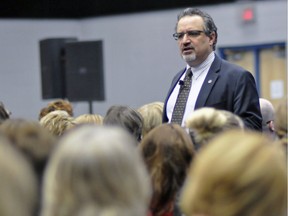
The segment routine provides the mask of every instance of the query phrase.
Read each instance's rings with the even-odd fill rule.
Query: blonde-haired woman
[[[198,150],[205,145],[213,138],[221,133],[228,130],[235,129],[244,130],[244,124],[240,117],[228,111],[220,110],[213,108],[208,107],[204,107],[194,111],[186,120],[185,123],[186,128],[189,129],[190,134],[193,142]]]
[[[43,207],[41,216],[136,216],[145,216],[147,213],[148,205],[150,198],[150,180],[143,161],[140,154],[137,150],[135,140],[131,135],[122,128],[110,126],[84,125],[75,128],[65,135],[60,140],[58,147],[52,157],[48,166],[44,181]]]
[[[138,108],[138,112],[140,113],[143,119],[143,123],[142,134],[143,137],[147,135],[152,129],[162,124],[162,120],[163,110],[164,103],[162,102],[155,101],[144,105]]]
[[[51,134],[57,137],[61,136],[62,135],[69,129],[74,127],[75,125],[74,121],[73,123],[74,118],[69,115],[66,111],[60,110],[55,110],[42,117],[39,122],[41,126],[48,130]]]
[[[234,131],[230,131],[216,138],[206,146],[199,153],[189,172],[188,177],[181,196],[180,204],[186,216],[197,216],[201,215],[210,216],[233,216],[237,215],[248,216],[284,216],[287,210],[287,174],[284,153],[276,146],[271,144],[267,138],[258,133]]]
[[[77,125],[82,124],[93,124],[102,125],[103,123],[103,116],[102,116],[98,114],[82,114],[75,118],[73,122]]]

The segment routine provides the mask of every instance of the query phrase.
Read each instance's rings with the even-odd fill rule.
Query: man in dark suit
[[[184,126],[185,120],[194,110],[203,107],[213,107],[219,109],[230,111],[242,118],[246,127],[253,130],[261,131],[262,125],[262,118],[259,103],[259,98],[254,78],[252,74],[239,66],[230,63],[221,59],[214,53],[217,41],[217,28],[213,20],[210,15],[198,9],[188,8],[178,15],[178,19],[176,27],[176,33],[172,36],[177,40],[181,55],[188,65],[176,75],[173,80],[164,104],[163,117],[163,122],[173,122],[178,123]],[[184,95],[180,96],[188,85],[189,87],[185,101],[186,105],[179,105],[180,97],[183,101]],[[186,70],[190,75],[190,85],[186,84]],[[185,107],[179,112],[179,106]]]

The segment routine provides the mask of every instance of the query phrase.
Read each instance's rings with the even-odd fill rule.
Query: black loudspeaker
[[[42,95],[42,99],[59,98],[65,98],[66,96],[65,89],[66,91],[65,82],[65,44],[69,42],[73,42],[77,41],[77,38],[55,38],[49,39],[40,40],[39,44],[40,46],[40,55],[41,73]]]
[[[66,94],[67,98],[71,101],[101,101],[105,100],[104,84],[103,61],[103,45],[102,41],[83,41],[81,42],[73,42],[65,44],[66,58]]]

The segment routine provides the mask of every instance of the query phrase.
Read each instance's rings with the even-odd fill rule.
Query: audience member
[[[99,125],[102,125],[103,123],[103,117],[101,115],[97,114],[83,114],[79,116],[74,119],[74,123],[78,125],[79,124],[84,124],[91,123]]]
[[[143,137],[150,131],[157,126],[162,124],[162,119],[164,102],[160,102],[156,101],[158,102],[154,102],[146,104],[142,106],[137,110],[141,115],[143,119],[143,123],[142,134]]]
[[[6,109],[3,103],[3,102],[0,101],[0,124],[7,119],[11,118],[10,117],[10,113],[11,114],[9,110]]]
[[[262,117],[262,132],[266,135],[273,140],[275,140],[276,136],[274,124],[275,112],[274,108],[272,104],[269,100],[262,98],[259,99],[261,111]]]
[[[40,120],[40,125],[41,125],[45,128],[52,134],[55,136],[61,136],[67,130],[71,128],[76,124],[73,122],[74,118],[69,115],[66,111],[60,110],[56,110],[47,114],[43,117]]]
[[[141,114],[137,111],[129,107],[130,106],[114,105],[116,106],[111,106],[104,117],[103,122],[104,125],[116,125],[121,127],[125,129],[130,133],[140,142],[142,138],[142,134],[143,120]]]
[[[10,140],[11,144],[17,148],[26,158],[30,163],[36,175],[37,175],[39,188],[41,187],[43,174],[49,157],[55,146],[55,140],[53,135],[52,135],[37,122],[29,120],[21,119],[8,119],[0,125],[0,132],[4,134]],[[40,205],[39,199],[36,211],[38,216],[38,213]],[[39,194],[41,192],[39,189]]]
[[[198,150],[209,142],[213,138],[223,132],[229,130],[233,129],[237,129],[244,130],[244,124],[240,117],[228,111],[215,109],[215,108],[204,107],[195,111],[188,116],[185,125],[189,130],[192,139],[196,149]]]
[[[139,146],[141,152],[151,177],[153,193],[150,205],[150,216],[174,216],[179,215],[179,209],[177,209],[177,196],[185,179],[188,168],[195,155],[193,145],[189,136],[181,126],[177,124],[163,124],[150,131],[143,139]]]
[[[15,148],[11,144],[4,136],[0,135],[0,192],[0,216],[29,216],[36,215],[37,202],[38,198],[37,196],[38,188],[37,180],[34,172],[29,163],[23,155]]]
[[[223,127],[224,131],[232,129],[237,129],[244,130],[245,128],[244,122],[243,121],[240,117],[233,113],[229,111],[223,110],[217,110],[221,113],[226,117],[226,123]]]
[[[286,98],[287,99],[283,99],[277,107],[275,113],[275,129],[277,136],[279,140],[278,143],[284,147],[284,150],[287,156],[288,135],[287,130],[288,132],[288,124],[287,126],[288,121],[287,117],[288,117],[287,113],[288,111],[288,99]]]
[[[29,120],[21,119],[10,119],[3,122],[0,126],[0,132],[7,136],[11,143],[19,149],[26,157],[30,161],[34,168],[39,178],[39,181],[41,181],[43,171],[44,171],[46,163],[55,145],[55,140],[53,136],[45,129],[39,124],[39,122]]]
[[[146,216],[151,193],[149,177],[142,158],[136,147],[136,140],[127,132],[122,128],[110,126],[86,125],[82,125],[71,130],[61,138],[56,150],[52,156],[45,173],[43,205],[41,216],[128,216]]]
[[[276,109],[275,118],[275,127],[276,133],[279,139],[287,138],[287,117],[288,103],[288,99],[286,98],[287,99],[283,99],[277,107]]]
[[[287,208],[287,173],[283,153],[279,149],[272,145],[270,140],[258,133],[253,133],[234,131],[229,131],[211,141],[197,156],[189,172],[180,200],[180,206],[186,216],[224,216],[247,215],[260,216],[285,215]]]
[[[39,120],[47,114],[53,111],[58,110],[62,110],[66,111],[69,115],[73,117],[73,107],[71,103],[67,100],[60,99],[56,100],[55,100],[49,103],[48,104],[48,105],[40,110],[39,116]]]

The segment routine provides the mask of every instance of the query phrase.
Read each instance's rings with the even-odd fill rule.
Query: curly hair
[[[43,117],[49,113],[56,110],[63,110],[67,112],[70,116],[73,116],[73,107],[71,103],[67,100],[59,99],[60,100],[56,100],[49,103],[48,104],[47,106],[42,108],[40,111],[38,119],[40,120]]]

